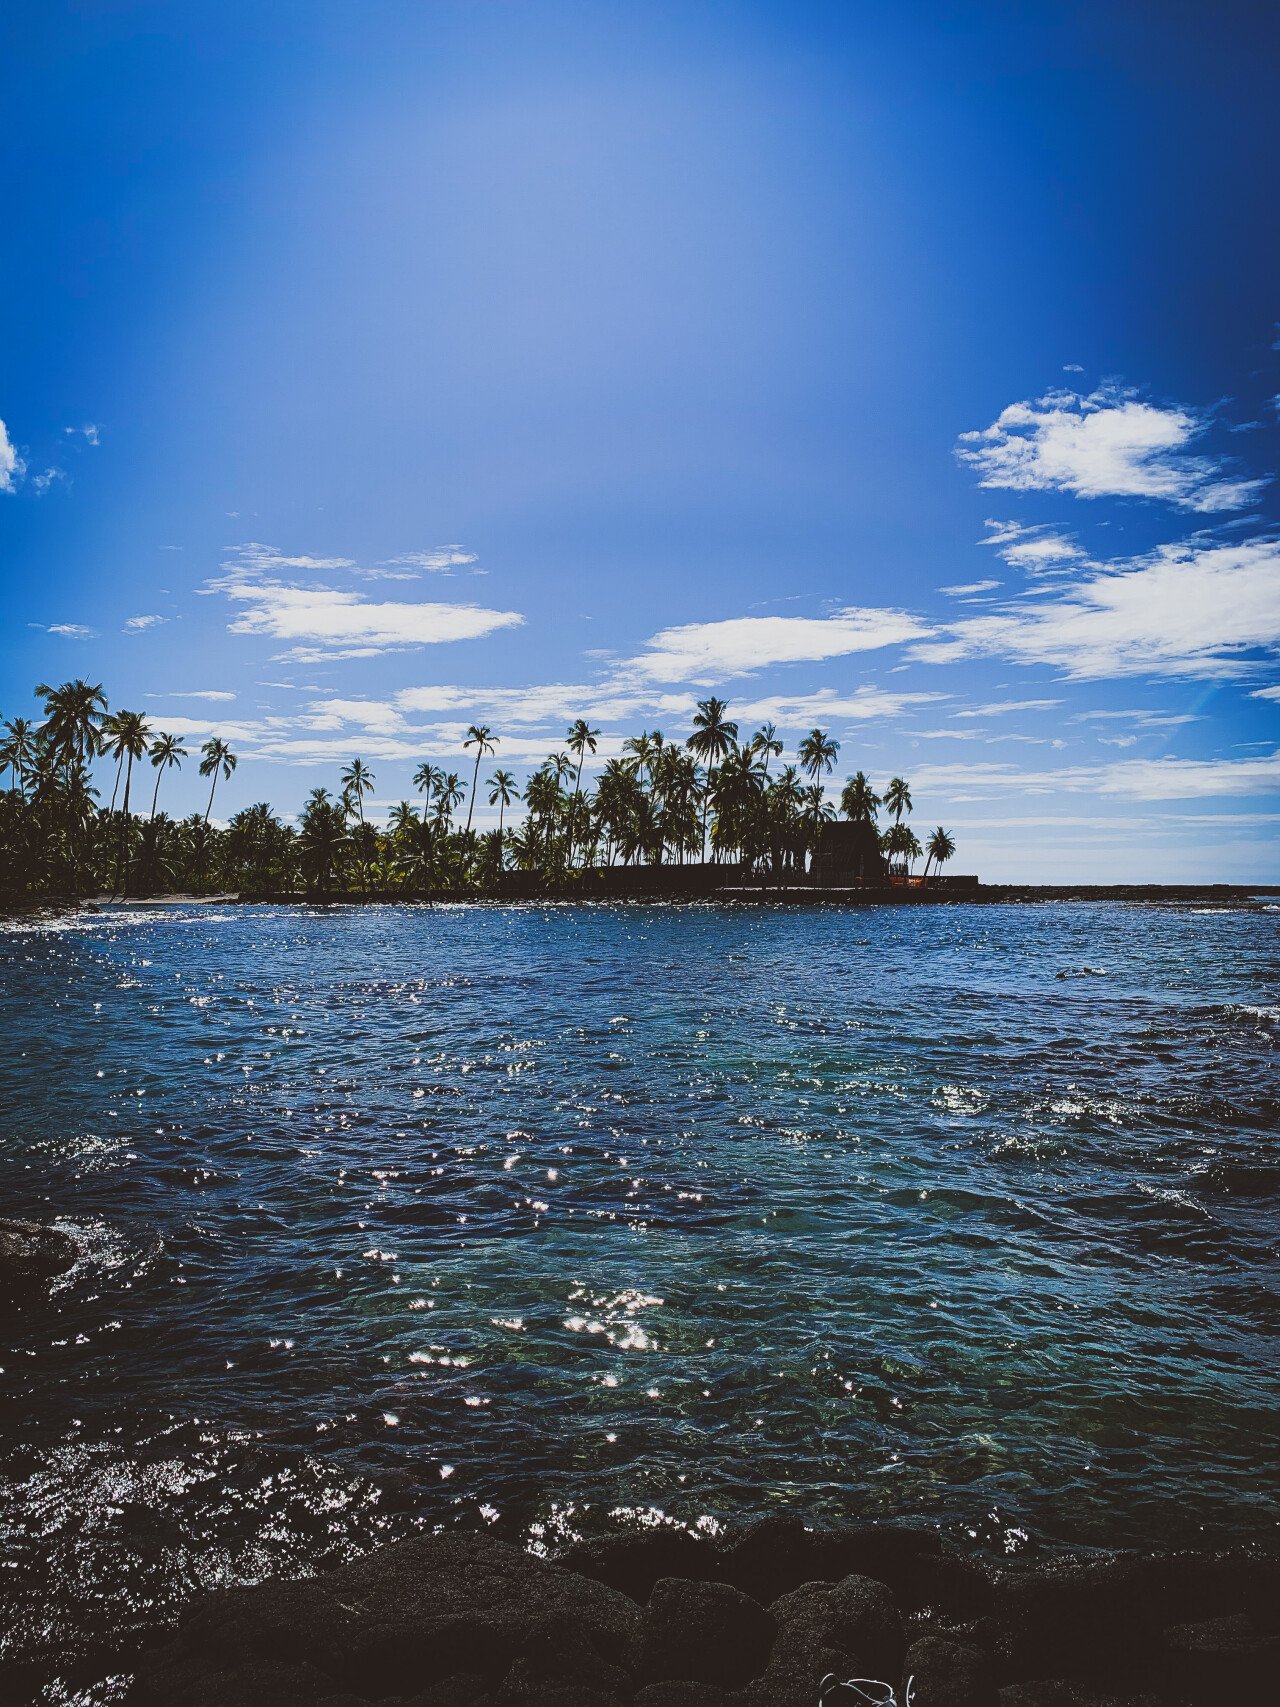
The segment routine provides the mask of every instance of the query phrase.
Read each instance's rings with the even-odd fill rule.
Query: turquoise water
[[[54,1672],[92,1644],[162,1619],[200,1585],[317,1565],[417,1523],[487,1523],[545,1541],[624,1520],[718,1526],[782,1506],[813,1519],[912,1514],[1001,1553],[1066,1542],[1204,1544],[1275,1536],[1276,1240],[1280,914],[1050,905],[812,911],[759,908],[124,909],[1,935],[0,1184],[7,1213],[53,1215],[82,1245],[82,1260],[47,1304],[3,1325],[0,1519],[10,1560],[8,1653]]]

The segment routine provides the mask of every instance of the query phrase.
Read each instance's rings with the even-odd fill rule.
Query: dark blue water
[[[88,1643],[162,1619],[200,1585],[322,1564],[417,1523],[486,1522],[548,1540],[626,1519],[703,1526],[786,1505],[813,1519],[909,1513],[1008,1553],[1060,1542],[1201,1544],[1273,1537],[1277,1345],[1277,1043],[1280,1038],[1280,914],[1073,906],[804,911],[702,908],[142,909],[0,935],[4,1052],[0,1078],[0,1182],[7,1212],[52,1215],[80,1241],[84,1257],[47,1305],[3,1325],[0,1516],[7,1559],[8,1655],[44,1656],[51,1677]]]

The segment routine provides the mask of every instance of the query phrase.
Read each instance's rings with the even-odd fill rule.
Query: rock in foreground
[[[1280,1603],[1280,1564],[1251,1556],[1127,1555],[1008,1572],[966,1561],[902,1528],[785,1538],[775,1525],[767,1532],[781,1581],[792,1581],[802,1559],[815,1574],[765,1604],[741,1587],[744,1575],[763,1587],[767,1549],[755,1544],[687,1547],[655,1534],[650,1566],[644,1538],[569,1553],[579,1568],[548,1562],[488,1536],[416,1536],[316,1579],[220,1591],[196,1605],[173,1641],[141,1662],[134,1699],[151,1707],[788,1707],[815,1707],[823,1676],[877,1678],[902,1700],[911,1675],[918,1707],[1147,1707],[1158,1701],[1211,1707],[1210,1679],[1228,1682],[1244,1707],[1277,1660],[1274,1618]],[[630,1593],[600,1577],[608,1574],[634,1585]],[[678,1560],[690,1574],[668,1574]],[[843,1570],[855,1557],[864,1571]]]

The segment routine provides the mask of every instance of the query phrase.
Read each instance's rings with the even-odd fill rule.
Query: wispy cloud
[[[630,661],[630,667],[651,679],[668,682],[686,681],[712,685],[725,679],[754,672],[769,665],[817,661],[898,644],[926,636],[932,631],[921,619],[900,610],[848,607],[825,617],[779,616],[737,618],[667,627],[648,640],[646,652]]]
[[[97,631],[86,625],[71,623],[55,623],[51,624],[29,623],[29,627],[64,638],[80,640],[96,637]]]
[[[992,531],[980,542],[996,549],[1005,562],[1025,573],[1041,575],[1079,565],[1084,559],[1084,555],[1071,536],[1043,525],[1028,526],[1015,521],[1000,521],[989,518],[984,525]]]
[[[169,621],[168,617],[154,613],[134,615],[126,619],[123,629],[128,632],[141,632],[163,624]]]
[[[1177,406],[1164,407],[1141,400],[1136,391],[1109,384],[1087,395],[1068,390],[1053,391],[1035,400],[1010,404],[989,427],[962,434],[956,453],[960,460],[975,469],[983,487],[1018,491],[1057,490],[1083,497],[1132,496],[1163,499],[1188,510],[1204,512],[1236,510],[1252,503],[1267,480],[1238,478],[1225,459],[1189,454],[1189,448],[1210,426],[1208,417]]]
[[[917,767],[912,779],[918,793],[935,792],[957,798],[958,792],[978,790],[1025,794],[1090,793],[1144,800],[1211,798],[1280,792],[1280,749],[1264,756],[1242,758],[1184,759],[1174,757],[1118,760],[1102,765],[1065,767],[1032,773],[1012,765],[962,762]]]
[[[923,662],[942,663],[985,655],[1001,656],[1018,663],[1050,665],[1072,680],[1143,675],[1229,677],[1246,672],[1250,654],[1280,650],[1280,541],[1260,537],[1249,541],[1221,543],[1198,540],[1166,546],[1117,570],[1096,569],[1033,606],[1013,605],[949,624],[946,636],[916,644],[912,655]]]
[[[893,718],[914,707],[945,700],[948,696],[940,692],[889,692],[866,686],[848,694],[831,689],[821,689],[806,695],[765,697],[742,704],[730,704],[730,714],[738,720],[741,739],[749,738],[753,725],[771,721],[784,730],[798,730],[844,720],[859,721]]]
[[[429,573],[450,573],[454,568],[473,565],[477,560],[477,555],[457,545],[449,545],[432,550],[406,553],[387,560],[389,566],[416,570]]]
[[[0,418],[0,492],[12,493],[21,482],[26,471],[26,464],[19,455],[9,435],[5,422]]]
[[[964,597],[982,594],[995,590],[1004,585],[1001,581],[993,579],[985,579],[973,582],[943,586],[938,589],[943,594],[955,597]]]
[[[1280,684],[1257,689],[1252,692],[1251,697],[1267,701],[1280,702]]]
[[[228,626],[230,633],[263,636],[292,644],[277,657],[302,663],[341,658],[363,658],[447,642],[481,637],[524,622],[521,613],[488,609],[472,604],[436,602],[371,601],[354,592],[280,577],[280,570],[325,570],[351,568],[349,559],[289,555],[256,543],[237,548],[223,566],[223,574],[205,583],[204,592],[221,594],[244,607]]]
[[[164,699],[168,700],[189,699],[211,702],[233,702],[237,697],[234,692],[226,690],[187,690],[165,694],[157,693],[148,693],[145,697],[152,699]]]
[[[82,436],[90,446],[97,447],[100,443],[100,429],[96,423],[87,423],[82,426],[68,426],[63,429],[66,436]]]
[[[1061,706],[1063,700],[1056,698],[1041,698],[1010,701],[994,702],[953,712],[954,717],[962,719],[971,719],[986,718],[1038,710],[1047,710]]]

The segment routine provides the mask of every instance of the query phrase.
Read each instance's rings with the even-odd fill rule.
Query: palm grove
[[[0,765],[9,785],[0,797],[0,845],[9,893],[74,895],[188,892],[451,895],[497,893],[508,873],[552,890],[573,886],[590,868],[734,860],[747,875],[775,883],[800,880],[825,822],[836,815],[824,792],[840,746],[819,728],[804,737],[791,764],[772,723],[743,738],[718,697],[700,702],[687,740],[671,742],[656,729],[628,738],[590,781],[584,773],[601,734],[580,718],[569,729],[563,746],[528,776],[523,789],[499,761],[483,781],[480,769],[499,758],[500,739],[487,725],[471,725],[463,745],[468,759],[462,775],[426,761],[413,774],[417,801],[402,800],[381,826],[364,813],[376,777],[359,757],[342,770],[336,791],[314,788],[295,824],[286,822],[265,802],[239,808],[224,825],[211,817],[220,784],[230,784],[238,761],[225,739],[214,735],[192,755],[175,736],[151,728],[142,713],[110,709],[101,685],[78,680],[35,690],[45,705],[42,722],[15,718],[4,725]],[[879,840],[891,867],[904,876],[923,858],[923,878],[954,854],[953,838],[939,826],[922,846],[907,820],[913,810],[909,785],[896,776],[879,796],[861,770],[844,784],[839,808],[850,819],[876,824],[882,807],[890,819]],[[178,821],[159,808],[166,775],[190,760],[210,785],[203,810]],[[480,798],[499,814],[496,828],[478,832],[472,824]],[[111,784],[106,805],[95,777]]]

